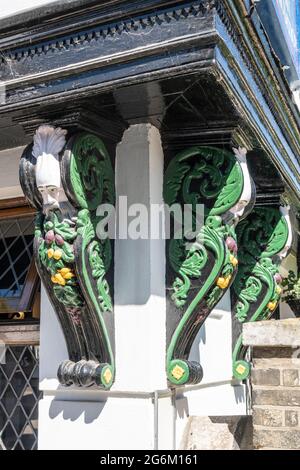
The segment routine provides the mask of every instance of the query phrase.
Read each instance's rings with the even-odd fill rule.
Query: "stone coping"
[[[245,323],[243,326],[243,343],[245,346],[264,347],[296,347],[300,346],[300,318],[292,318],[294,319],[274,320],[254,322]]]

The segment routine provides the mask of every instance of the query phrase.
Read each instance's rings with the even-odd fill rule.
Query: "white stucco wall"
[[[19,161],[23,151],[25,147],[19,147],[0,151],[0,199],[10,198],[24,196],[19,182]]]
[[[53,2],[53,0],[9,0],[11,1],[4,0],[0,0],[0,19],[20,13],[27,10],[46,5]],[[57,2],[61,2],[63,0],[56,0]]]

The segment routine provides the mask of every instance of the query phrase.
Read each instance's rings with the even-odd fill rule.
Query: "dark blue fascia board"
[[[290,68],[286,71],[286,75],[289,82],[295,81],[299,79],[299,73],[298,64],[294,60],[286,39],[278,16],[274,4],[272,0],[263,0],[255,4],[257,11],[262,23],[268,35],[273,48],[280,60],[283,66],[287,66]]]
[[[235,63],[236,68],[232,66],[232,62],[228,62],[228,57],[225,57],[224,53],[219,46],[216,50],[216,62],[223,80],[224,87],[229,95],[234,96],[235,104],[239,112],[243,119],[251,129],[259,144],[267,153],[294,194],[295,198],[300,202],[300,163],[271,112],[260,91],[254,83],[253,79],[247,72],[247,88],[245,81],[241,79],[243,72],[239,64]]]

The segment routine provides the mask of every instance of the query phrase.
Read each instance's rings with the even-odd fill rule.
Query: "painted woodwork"
[[[204,222],[191,241],[189,233],[184,233],[182,238],[177,238],[175,233],[167,245],[168,272],[167,279],[167,297],[168,301],[167,318],[167,375],[171,385],[196,384],[202,380],[202,369],[200,364],[189,360],[190,349],[200,328],[212,310],[232,284],[237,271],[238,261],[235,228],[236,223],[246,212],[254,197],[254,189],[247,169],[246,158],[246,150],[242,148],[236,149],[232,152],[218,148],[197,146],[182,151],[171,160],[165,172],[164,191],[165,202],[169,205],[179,203],[183,208],[185,204],[191,204],[194,220],[196,216],[196,204],[204,204]]]
[[[247,350],[242,343],[242,326],[244,322],[267,320],[275,313],[282,292],[281,283],[282,279],[279,273],[279,268],[281,261],[287,254],[292,242],[292,232],[287,207],[282,208],[265,206],[255,208],[248,217],[239,223],[236,230],[239,249],[239,269],[233,285],[233,364],[233,376],[240,380],[246,379],[250,372],[250,363],[245,359]]]
[[[197,89],[190,105],[182,104],[179,111],[194,111],[198,119],[196,124],[184,118],[182,122],[191,135],[207,135],[206,145],[210,145],[216,132],[227,132],[229,121],[242,124],[252,145],[261,147],[281,173],[293,199],[292,203],[299,207],[300,172],[297,157],[300,150],[297,111],[284,79],[282,69],[270,46],[255,9],[248,15],[247,6],[242,0],[197,0],[193,1],[155,0],[107,0],[103,2],[86,1],[84,5],[74,7],[70,18],[69,3],[53,6],[50,14],[47,9],[22,13],[22,22],[16,16],[0,21],[1,77],[5,94],[0,109],[0,126],[6,129],[0,143],[0,149],[24,144],[24,137],[16,121],[26,128],[27,114],[43,116],[42,122],[56,122],[55,110],[61,106],[79,108],[84,101],[88,111],[101,95],[98,109],[106,108],[107,100],[113,95],[109,113],[112,121],[117,119],[121,109],[129,110],[135,92],[130,90],[130,86],[153,83],[162,93],[161,103],[167,102],[161,114],[176,117],[174,108],[167,103],[175,93],[187,94],[191,83],[178,90],[178,79],[201,81],[200,93]],[[142,115],[133,113],[135,119],[151,120],[153,114],[152,105],[157,102],[156,96],[147,100],[151,105]],[[209,103],[220,87],[222,91],[217,105],[211,107]],[[128,97],[119,104],[116,98],[120,90],[128,90]],[[230,100],[233,110],[226,110],[224,104]]]
[[[216,145],[215,135],[223,146],[231,140],[232,130],[241,125],[247,136],[246,146],[258,145],[267,156],[270,167],[279,168],[292,203],[299,208],[300,171],[297,157],[300,148],[297,111],[288,92],[281,67],[274,55],[261,25],[257,22],[255,8],[249,16],[243,1],[237,0],[226,2],[215,0],[182,1],[166,0],[108,0],[104,3],[88,1],[86,5],[73,9],[71,17],[66,5],[53,7],[51,18],[42,16],[35,22],[22,13],[22,21],[16,25],[15,18],[5,19],[5,25],[0,22],[1,76],[5,89],[5,101],[0,107],[0,128],[5,129],[0,148],[8,148],[25,143],[21,127],[29,134],[40,122],[52,122],[61,127],[63,110],[69,110],[68,129],[71,125],[73,117],[83,104],[87,111],[83,120],[86,125],[93,109],[108,109],[110,122],[118,122],[120,115],[129,124],[128,114],[139,122],[153,119],[153,107],[159,102],[159,120],[163,132],[170,132],[178,143],[178,135],[181,131],[186,145]],[[27,181],[27,187],[37,208],[41,207],[42,199],[33,182]],[[142,94],[149,107],[141,106],[132,112],[132,101],[141,101],[134,87],[145,86]],[[155,94],[148,97],[148,85],[155,85]],[[274,181],[267,170],[265,181]],[[99,125],[110,132],[111,126]],[[120,90],[125,91],[122,100]],[[178,319],[175,309],[175,325]],[[63,205],[68,206],[68,197]]]
[[[69,356],[58,368],[58,377],[61,384],[66,385],[89,386],[95,384],[106,389],[110,388],[115,375],[114,354],[114,332],[112,286],[108,279],[111,275],[112,255],[112,248],[110,240],[99,240],[96,235],[96,228],[98,221],[96,210],[99,204],[107,202],[113,204],[115,199],[114,184],[114,175],[109,155],[102,140],[94,134],[80,133],[73,135],[66,143],[66,131],[50,126],[40,126],[34,137],[34,142],[25,149],[20,162],[20,179],[23,190],[30,203],[38,210],[35,234],[35,257],[38,271],[56,312],[66,339]]]

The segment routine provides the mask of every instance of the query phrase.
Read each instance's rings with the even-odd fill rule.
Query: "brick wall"
[[[253,422],[253,443],[255,449],[300,449],[300,348],[299,344],[300,336],[300,319],[288,320],[262,322],[245,326],[244,333],[244,344],[253,346],[253,366],[251,374]]]
[[[254,352],[252,376],[252,389],[253,421],[254,429],[253,433],[254,445],[255,448],[267,448],[300,449],[300,360],[293,357],[295,350],[288,348],[282,348],[266,349],[254,348]]]

